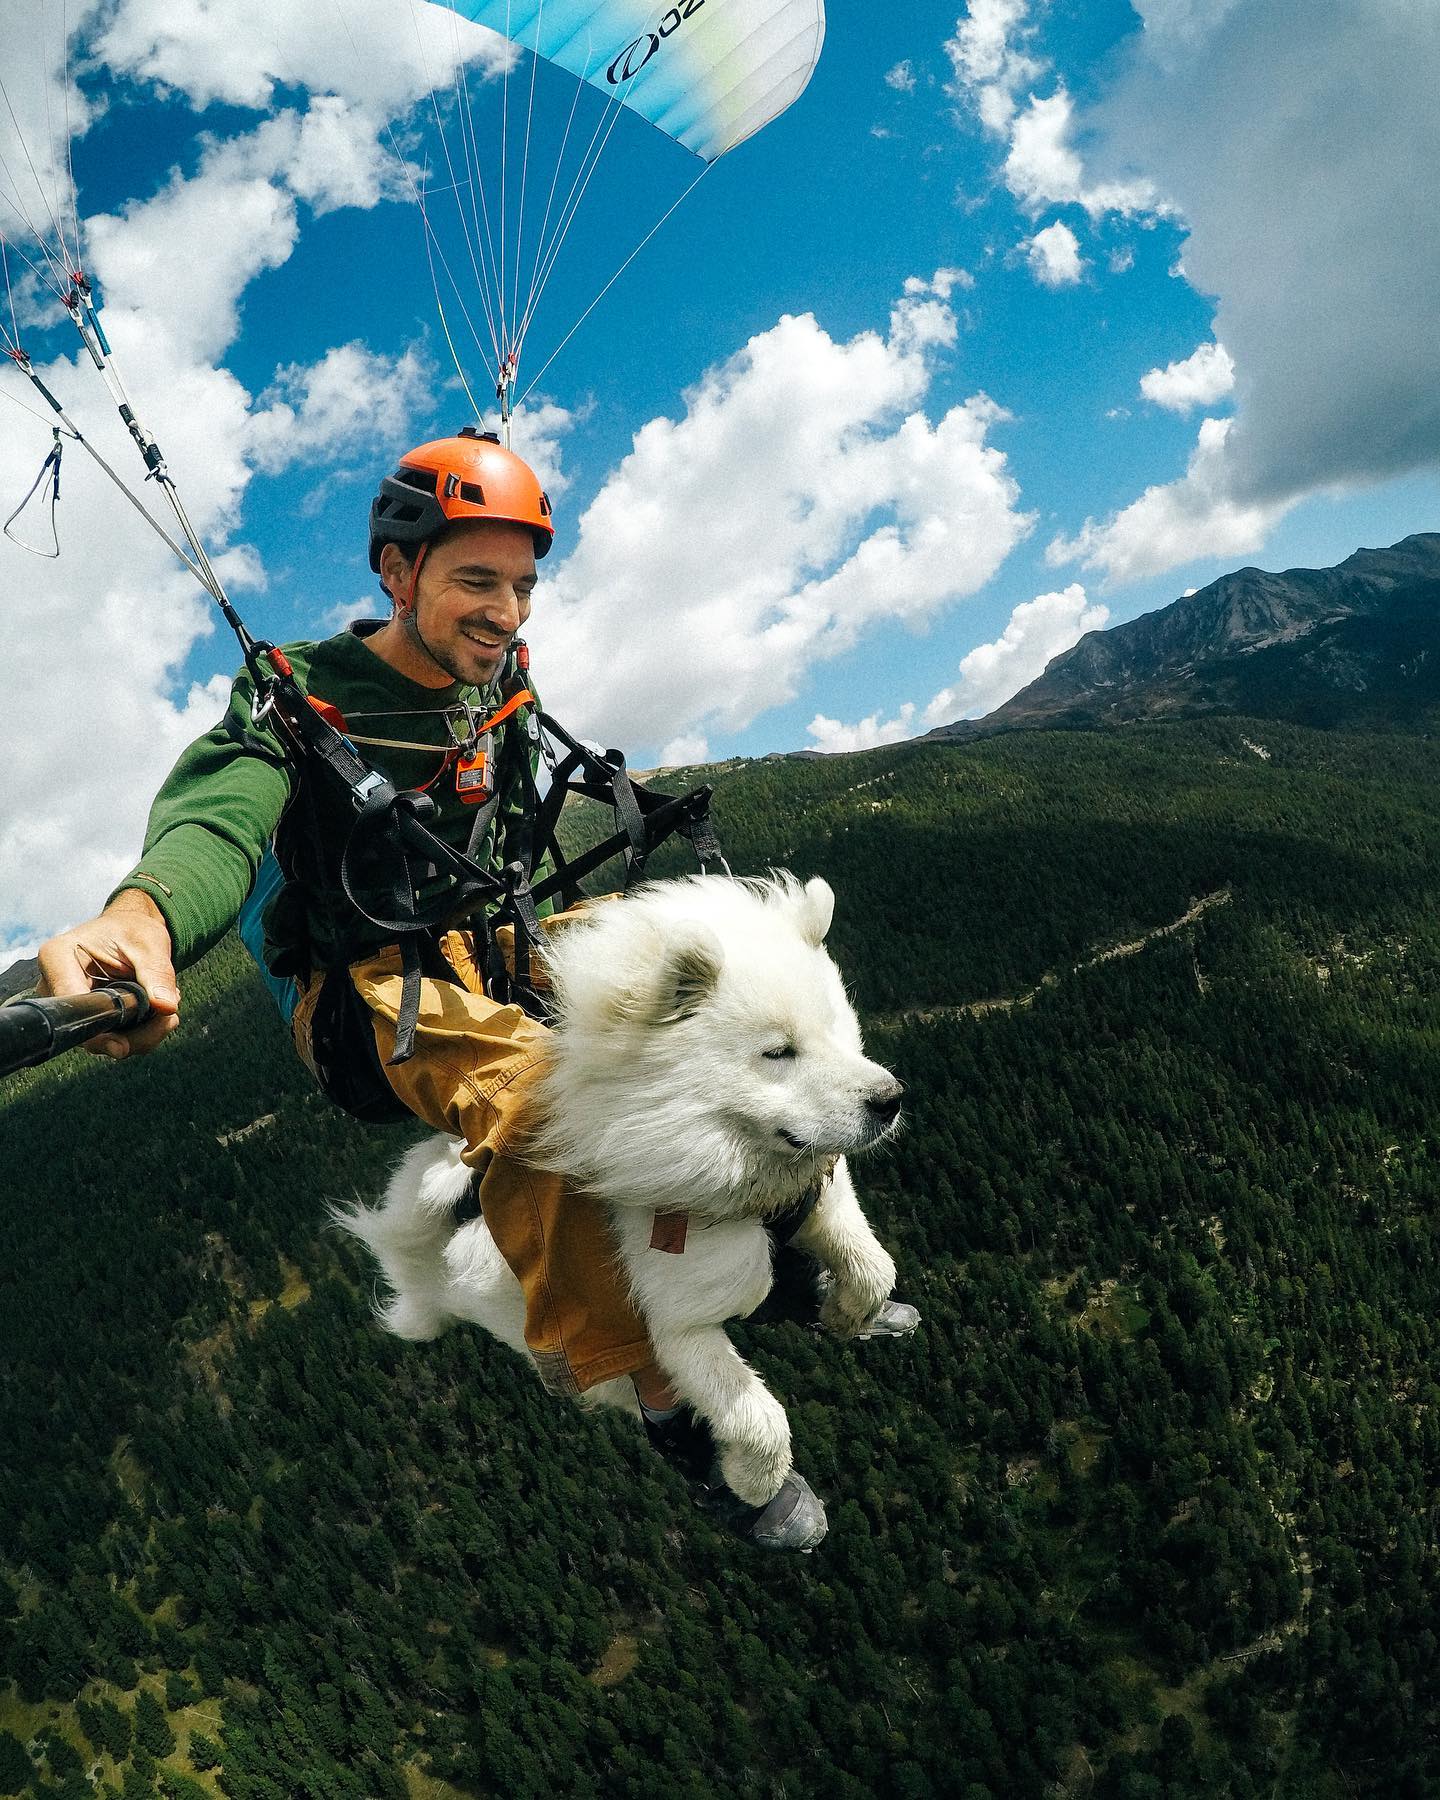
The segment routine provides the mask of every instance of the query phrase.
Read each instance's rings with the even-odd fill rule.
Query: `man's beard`
[[[417,607],[409,607],[402,615],[404,625],[414,642],[429,659],[456,681],[469,686],[487,688],[493,685],[504,666],[504,655],[500,657],[491,673],[476,676],[460,666],[452,655],[431,645],[420,632]]]

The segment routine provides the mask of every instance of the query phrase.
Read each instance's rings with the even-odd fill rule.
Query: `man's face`
[[[421,567],[414,607],[404,614],[406,625],[432,660],[457,681],[486,686],[499,672],[507,649],[528,618],[537,578],[532,534],[526,527],[490,520],[473,520],[452,525],[434,542]],[[408,586],[408,568],[404,582],[390,591],[403,595]]]

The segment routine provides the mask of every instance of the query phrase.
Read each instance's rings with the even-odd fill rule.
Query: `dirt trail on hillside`
[[[1048,973],[1032,988],[1016,996],[987,999],[939,1007],[909,1009],[879,1016],[872,1022],[883,1027],[964,1016],[980,1017],[992,1012],[1029,1007],[1044,991],[1057,985],[1064,975],[1081,973],[1109,962],[1137,954],[1149,944],[1177,933],[1198,921],[1206,912],[1230,902],[1233,892],[1227,886],[1198,899],[1176,920],[1156,927],[1131,940],[1102,949],[1064,971]]]

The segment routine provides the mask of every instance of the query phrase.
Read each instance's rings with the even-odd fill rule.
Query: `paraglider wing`
[[[562,67],[640,115],[708,163],[726,153],[780,114],[804,91],[819,57],[825,28],[823,0],[676,0],[668,9],[651,0],[452,0],[453,10]]]

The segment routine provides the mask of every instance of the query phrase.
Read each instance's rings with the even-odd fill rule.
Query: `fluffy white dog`
[[[857,1017],[823,943],[834,909],[829,885],[782,875],[752,883],[706,876],[655,883],[587,912],[549,937],[544,958],[555,997],[553,1054],[543,1077],[533,1158],[608,1202],[623,1264],[664,1373],[714,1437],[724,1482],[748,1507],[765,1507],[788,1482],[810,1492],[791,1470],[790,1430],[784,1409],[733,1346],[722,1327],[759,1306],[772,1284],[772,1240],[764,1224],[818,1190],[818,1199],[793,1240],[823,1268],[821,1323],[843,1338],[860,1335],[888,1302],[896,1268],[862,1215],[843,1157],[887,1136],[898,1120],[902,1087],[887,1070],[864,1056]],[[378,1209],[337,1209],[337,1220],[370,1246],[393,1293],[380,1318],[401,1337],[428,1339],[458,1320],[474,1322],[523,1353],[523,1296],[480,1218],[456,1226],[455,1210],[470,1180],[454,1140],[439,1137],[416,1146],[400,1164]],[[636,1410],[633,1387],[626,1378],[597,1387],[592,1398]],[[810,1496],[823,1535],[823,1508]]]

